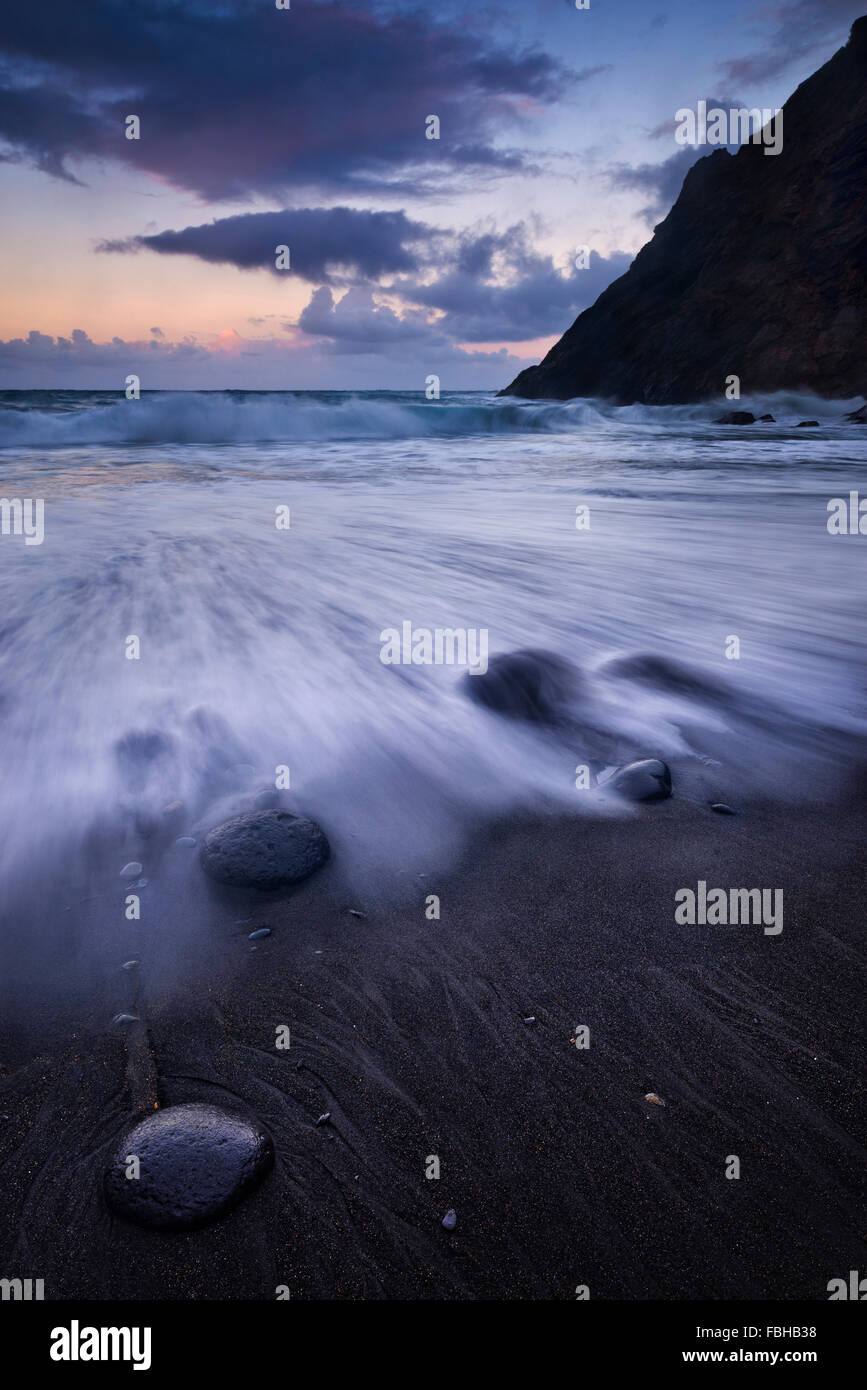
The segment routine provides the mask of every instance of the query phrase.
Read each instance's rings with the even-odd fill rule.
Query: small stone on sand
[[[718,814],[727,815],[736,815],[737,813],[734,809],[724,803],[712,803],[710,809]]]
[[[136,861],[131,861],[124,866],[120,872],[120,877],[132,879],[137,878],[142,874],[142,864]]]
[[[645,1095],[644,1099],[648,1102],[664,1108],[666,1103],[657,1093],[651,1092]]]
[[[452,1231],[456,1228],[457,1220],[455,1209],[449,1209],[442,1220],[442,1227],[448,1231]]]
[[[252,941],[259,940],[269,937],[272,933],[271,929],[267,927],[263,927],[254,931],[249,934],[248,939]]]

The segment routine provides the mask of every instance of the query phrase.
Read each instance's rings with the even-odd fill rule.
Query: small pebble
[[[123,1025],[134,1022],[140,1021],[139,1017],[128,1013],[120,1013],[114,1017],[113,1022],[117,1025]]]
[[[529,1016],[522,1019],[525,1025],[533,1024],[536,1021],[535,1016]]]
[[[442,1220],[442,1227],[448,1231],[452,1231],[456,1228],[457,1220],[455,1209],[449,1209]]]
[[[140,965],[140,961],[136,959],[131,959],[123,963],[122,969],[126,970],[130,970]]]
[[[302,1070],[305,1064],[302,1058],[296,1064],[296,1070]]]
[[[651,1092],[645,1095],[644,1099],[648,1102],[662,1107],[666,1107],[666,1103],[657,1093]]]
[[[183,809],[183,802],[179,800],[176,800],[164,806],[162,814],[165,815],[171,815],[176,813]]]
[[[195,838],[188,836],[183,836],[176,839],[174,843],[175,847],[184,848],[192,848],[196,846],[197,842]]]
[[[136,888],[143,888],[147,887],[149,881],[147,878],[143,877],[133,884],[132,886]]]
[[[723,815],[736,815],[737,813],[734,809],[724,803],[712,803],[710,809],[713,811]]]
[[[331,1116],[331,1112],[324,1112],[315,1122],[315,1127],[318,1127],[328,1122]]]
[[[354,909],[349,909],[349,914],[354,916],[358,918],[367,919],[367,914],[358,910]]]
[[[272,933],[271,929],[267,927],[263,927],[254,931],[248,935],[248,940],[260,940],[270,936]]]
[[[124,878],[137,878],[141,875],[143,867],[141,863],[135,861],[131,861],[124,866],[120,872],[120,876]]]

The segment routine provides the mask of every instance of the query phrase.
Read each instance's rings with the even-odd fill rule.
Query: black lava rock
[[[200,852],[200,864],[207,875],[223,883],[269,890],[301,881],[322,866],[330,857],[330,847],[324,832],[314,821],[283,810],[270,809],[242,815],[229,820],[211,830],[204,838]]]
[[[602,784],[605,789],[611,789],[630,800],[637,802],[653,801],[668,798],[671,794],[672,788],[671,773],[666,763],[656,759],[649,759],[632,763],[622,768]]]
[[[799,422],[797,428],[814,427],[819,427],[819,421],[815,420],[807,420]]]
[[[169,1107],[146,1117],[121,1139],[105,1173],[103,1189],[107,1203],[116,1214],[139,1224],[163,1230],[185,1230],[205,1224],[228,1212],[271,1168],[274,1153],[271,1138],[255,1123],[235,1113],[204,1104],[193,1103]],[[138,1159],[139,1177],[127,1177],[132,1155]]]
[[[544,650],[524,649],[492,658],[484,674],[464,674],[461,686],[474,702],[506,717],[538,723],[556,723],[566,714],[569,705],[579,691],[580,678],[577,669],[568,661]]]
[[[735,425],[750,425],[756,423],[756,418],[750,411],[731,411],[715,419],[714,423],[718,424]]]

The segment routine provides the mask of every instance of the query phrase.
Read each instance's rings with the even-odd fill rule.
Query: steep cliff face
[[[601,397],[621,402],[676,403],[723,396],[726,376],[737,374],[743,392],[806,388],[826,397],[849,397],[867,392],[867,19],[854,23],[848,44],[791,95],[783,110],[783,149],[778,155],[765,154],[762,144],[744,144],[734,156],[718,148],[690,169],[674,207],[626,272],[582,314],[538,366],[523,371],[503,393],[533,398]]]

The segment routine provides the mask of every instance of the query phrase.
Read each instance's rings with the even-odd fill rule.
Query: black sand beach
[[[264,1182],[223,1220],[192,1233],[156,1233],[114,1218],[104,1204],[100,1178],[110,1150],[146,1099],[148,1082],[121,1036],[84,1007],[78,1020],[38,1014],[2,1037],[0,1211],[4,1273],[44,1279],[46,1299],[275,1299],[282,1285],[293,1299],[573,1299],[584,1284],[592,1299],[827,1299],[828,1280],[867,1266],[859,1199],[863,1177],[863,1092],[858,1060],[859,932],[863,922],[864,788],[847,788],[837,800],[795,807],[737,800],[735,787],[719,786],[715,794],[738,805],[737,817],[715,815],[674,763],[675,797],[611,821],[562,816],[500,823],[479,834],[449,878],[418,877],[398,910],[351,898],[332,864],[285,900],[258,895],[252,911],[214,895],[207,932],[173,982],[141,967],[144,1010],[161,1103],[211,1101],[257,1116],[276,1142],[276,1165]],[[785,930],[771,937],[758,926],[680,926],[674,922],[674,893],[700,879],[712,884],[774,885],[785,890]],[[570,1044],[577,1023],[591,1029],[587,1051]],[[425,897],[440,895],[441,920],[426,920]],[[281,1023],[292,1030],[288,1052],[273,1046]],[[740,1157],[740,1179],[725,1178],[729,1155]],[[440,1159],[441,1177],[425,1179],[428,1155]],[[251,944],[247,933],[266,924],[273,935]],[[450,1207],[458,1214],[454,1233],[440,1225]]]

